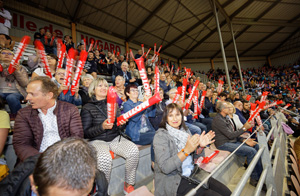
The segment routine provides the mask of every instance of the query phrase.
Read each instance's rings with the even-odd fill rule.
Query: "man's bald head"
[[[234,104],[235,107],[241,111],[243,110],[243,103],[240,101],[235,101]]]

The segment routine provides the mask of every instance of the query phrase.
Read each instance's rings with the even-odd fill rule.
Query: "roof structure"
[[[68,19],[73,22],[79,23],[97,29],[133,43],[140,44],[144,44],[149,47],[153,47],[154,43],[163,45],[162,52],[178,59],[216,58],[221,57],[221,53],[219,40],[215,18],[212,7],[212,0],[102,0],[54,0],[50,1],[38,0],[20,0],[20,1],[42,9]],[[286,48],[293,47],[300,47],[299,41],[300,19],[300,0],[215,0],[217,8],[224,45],[226,52],[226,56],[231,57],[235,56],[230,27],[231,22],[235,36],[238,50],[241,57],[257,56],[268,56],[276,52],[283,46]],[[298,38],[297,44],[287,44],[289,40],[294,37]]]

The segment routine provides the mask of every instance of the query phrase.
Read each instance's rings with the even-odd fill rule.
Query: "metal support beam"
[[[168,48],[178,41],[181,38],[186,35],[190,32],[192,31],[207,20],[213,16],[213,13],[210,13],[189,28],[185,31],[183,32],[178,36],[172,40],[165,46],[162,49],[162,51]],[[226,2],[220,7],[226,7],[234,1],[232,0]]]
[[[257,16],[254,20],[256,22],[262,18],[264,16],[278,4],[281,0],[277,0],[277,1],[272,3],[268,8],[263,11],[265,12],[263,12]],[[237,39],[251,27],[251,25],[246,26],[242,31],[241,31],[236,35],[235,39]],[[227,48],[233,41],[233,39],[231,39],[225,46],[224,48]],[[216,52],[211,58],[214,58],[222,51],[220,50]],[[234,20],[233,17],[230,17],[232,22]],[[248,6],[251,4],[247,4]]]
[[[234,47],[235,53],[236,62],[238,66],[239,71],[240,79],[242,86],[244,96],[245,94],[245,88],[242,74],[241,69],[240,60],[239,62],[239,57],[236,44],[234,35],[233,30],[232,23],[230,23],[230,29],[232,37]]]
[[[214,68],[214,60],[212,59],[210,59],[211,67],[212,70],[216,70]]]
[[[72,39],[76,46],[77,41],[76,30],[76,23],[71,23],[71,29]]]
[[[204,37],[192,47],[183,54],[182,54],[180,58],[182,59],[184,57],[200,45],[207,39],[217,31],[217,28],[215,28],[211,31]],[[250,4],[255,0],[250,0],[245,3],[232,14],[228,17],[231,19],[235,17],[237,15],[243,10],[249,6],[250,6]],[[224,21],[220,24],[220,28],[222,28],[226,23],[226,21]]]
[[[79,0],[79,1],[76,8],[75,12],[72,18],[72,22],[78,22],[75,20],[77,20],[80,10],[84,2],[84,0]]]
[[[279,26],[294,27],[298,27],[300,26],[300,22],[296,22],[292,23],[285,22],[274,20],[273,22],[272,20],[268,21],[258,21],[246,19],[233,19],[232,22],[233,24],[244,25],[248,25],[265,26]]]
[[[300,31],[300,27],[298,28],[292,33],[284,40],[270,52],[268,55],[269,56],[273,54],[274,54],[274,52],[278,49],[292,37],[297,33]]]
[[[131,33],[126,40],[127,42],[131,41],[134,36],[149,22],[163,7],[164,9],[164,6],[170,1],[168,0],[162,0],[160,4],[155,8],[153,12],[149,14],[147,18],[143,21],[141,23],[134,31],[134,32]]]
[[[225,66],[225,69],[227,81],[227,84],[228,82],[230,93],[232,90],[229,74],[227,63],[224,47],[221,33],[221,29],[219,23],[218,15],[216,7],[215,0],[212,0],[213,6],[213,10],[215,17],[217,27],[219,38],[220,43],[221,47],[222,54],[224,66]]]
[[[213,13],[209,13],[211,14],[206,15],[204,18],[193,25],[185,31],[183,32],[178,36],[171,41],[165,46],[160,50],[162,51],[170,47],[171,46],[181,38],[186,35],[193,30],[203,23],[207,20],[213,16]]]
[[[250,47],[242,52],[240,55],[241,56],[242,56],[247,53],[247,52],[251,50],[266,40],[272,36],[277,33],[285,27],[280,27],[276,29],[274,30],[276,31],[274,31],[268,35],[258,41]]]

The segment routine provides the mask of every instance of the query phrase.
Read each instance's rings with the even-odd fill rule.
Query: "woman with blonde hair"
[[[83,128],[84,132],[84,138],[88,139],[95,148],[97,152],[97,159],[98,169],[104,172],[106,177],[109,183],[111,173],[112,165],[112,158],[110,152],[111,151],[115,152],[114,153],[123,157],[126,159],[125,174],[124,193],[126,194],[132,192],[134,188],[136,173],[139,157],[139,151],[136,145],[121,135],[122,129],[124,129],[124,126],[117,126],[117,118],[114,123],[109,123],[107,115],[107,102],[108,84],[106,80],[100,78],[95,80],[90,84],[89,89],[89,94],[92,100],[84,106],[81,111],[81,115]],[[117,112],[116,118],[121,115],[120,109],[117,105]],[[124,125],[127,121],[123,121],[120,125]]]

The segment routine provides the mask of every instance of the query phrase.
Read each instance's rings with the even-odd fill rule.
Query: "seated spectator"
[[[220,101],[225,101],[227,98],[227,94],[225,92],[221,92],[219,96],[220,97]]]
[[[149,117],[149,119],[152,125],[155,130],[158,130],[160,122],[162,118],[164,110],[166,106],[166,103],[164,99],[164,92],[162,88],[159,89],[160,96],[162,100],[162,101],[156,104],[155,103],[155,108],[153,112],[154,114],[155,112],[155,116],[153,117]]]
[[[244,100],[242,103],[243,103],[243,108],[242,113],[245,119],[248,120],[250,116],[250,107],[251,105],[249,101]]]
[[[242,112],[243,110],[243,103],[240,101],[235,101],[233,105],[235,106],[236,110],[235,114],[239,117],[239,121],[240,120],[242,124],[245,124],[247,121],[245,117],[244,117]]]
[[[112,165],[112,158],[110,152],[110,150],[126,159],[126,168],[125,175],[124,192],[127,194],[133,191],[135,182],[136,171],[138,163],[139,157],[139,151],[136,145],[130,141],[120,135],[122,127],[117,126],[117,118],[114,123],[109,123],[107,117],[107,100],[108,84],[106,80],[102,79],[97,79],[90,84],[89,90],[89,94],[91,97],[91,101],[82,108],[81,115],[84,132],[84,137],[90,140],[92,145],[94,146],[97,152],[97,157],[98,169],[104,172],[107,179],[109,183],[111,173]],[[121,115],[119,108],[117,107],[117,116]],[[125,121],[120,124],[124,124],[127,122]]]
[[[19,111],[15,122],[13,142],[14,149],[19,160],[23,161],[27,158],[45,151],[49,146],[62,139],[70,137],[76,137],[83,138],[83,131],[80,116],[78,110],[74,105],[61,101],[56,101],[58,94],[58,87],[52,82],[50,78],[43,76],[39,76],[30,81],[27,87],[27,95],[26,99],[30,102],[30,106],[25,107]]]
[[[170,102],[171,104],[177,92],[177,88],[173,88],[169,90],[167,94],[168,94],[169,98],[166,102],[166,105],[170,104]]]
[[[125,133],[129,136],[130,136],[132,140],[135,144],[142,145],[147,145],[152,143],[154,135],[155,135],[155,131],[148,118],[149,113],[154,109],[150,107],[143,111],[142,111],[129,119],[127,124]],[[128,85],[125,89],[125,93],[127,100],[124,104],[123,107],[124,114],[125,113],[134,108],[142,103],[141,101],[138,101],[138,89],[136,85]],[[150,96],[144,96],[144,101],[150,98]]]
[[[72,40],[72,37],[68,35],[65,35],[64,37],[64,41],[63,42],[66,46],[66,52],[68,52],[70,48],[75,48],[75,46]]]
[[[155,73],[154,72],[152,66],[148,66],[146,67],[147,73],[147,75],[151,75]]]
[[[118,96],[117,97],[117,102],[119,107],[122,112],[123,109],[123,104],[126,100],[125,91],[124,93],[125,89],[125,81],[124,77],[119,75],[115,79],[115,90]]]
[[[248,129],[252,127],[248,122],[243,125],[243,127],[235,131],[233,126],[228,116],[230,107],[226,102],[218,102],[216,109],[217,109],[218,114],[214,117],[212,125],[212,129],[215,133],[215,144],[218,149],[232,152],[246,139],[238,137],[242,134]],[[247,162],[249,165],[256,154],[259,148],[257,144],[254,139],[249,138],[235,153],[236,155],[241,156],[247,156]],[[260,160],[259,160],[256,165],[251,175],[250,182],[251,185],[256,186],[260,177],[262,170],[262,164]]]
[[[57,66],[58,58],[57,56],[53,54],[50,54],[46,56],[47,58],[48,63],[50,70],[52,76],[54,77],[56,70]],[[32,72],[32,76],[31,79],[32,79],[38,76],[46,76],[45,71],[43,67],[41,67],[36,69],[35,69],[33,73]],[[42,66],[44,66],[43,64]]]
[[[0,33],[2,33],[6,35],[9,35],[9,29],[11,28],[11,24],[10,19],[11,21],[12,17],[9,11],[5,9],[4,9],[3,5],[4,7],[4,1],[2,0],[0,2],[0,10],[1,8],[0,17],[1,17],[0,24]]]
[[[9,66],[14,56],[13,52],[7,49],[3,49],[0,54],[1,63],[2,67],[2,71],[0,71],[0,97],[2,97],[8,104],[10,109],[11,117],[12,118],[14,119],[19,109],[20,110],[21,109],[21,105],[20,101],[24,99],[25,96],[26,98],[26,92],[25,88],[27,85],[29,80],[28,79],[28,75],[24,67],[19,64],[19,63],[15,65],[16,70],[11,74],[9,74],[8,69]]]
[[[3,98],[0,97],[0,158],[1,156],[3,151],[7,138],[10,128],[10,119],[8,114],[4,109],[4,102]],[[0,159],[1,161],[1,157]]]
[[[121,70],[118,71],[116,75],[116,76],[120,75],[121,77],[122,75],[125,80],[125,86],[129,85],[127,84],[132,84],[136,82],[136,78],[132,78],[131,74],[128,70],[128,64],[127,62],[123,62],[121,65]]]
[[[92,75],[88,74],[81,76],[82,87],[78,90],[80,91],[78,92],[81,98],[82,102],[82,106],[89,102],[90,98],[89,94],[88,93],[88,89],[91,83],[93,82],[94,78]]]
[[[107,196],[108,184],[103,173],[97,170],[96,156],[95,149],[84,140],[83,139],[67,138],[52,145],[45,151],[39,155],[30,157],[20,164],[11,172],[9,176],[2,181],[0,187],[0,192],[5,196],[13,195],[34,196],[40,196],[45,195],[52,196],[56,196],[60,195],[67,196],[96,195],[101,196]]]
[[[114,70],[115,63],[118,63],[117,58],[115,58],[115,56],[112,52],[108,51],[107,53],[107,57],[105,57],[105,61],[107,68],[108,73],[114,75],[115,77],[116,73],[115,71],[114,73],[115,68]]]
[[[142,82],[140,76],[139,71],[140,70],[136,69],[136,65],[134,61],[130,61],[128,72],[130,72],[133,79],[134,78],[136,79],[136,83],[138,83],[140,85],[142,85]]]
[[[34,35],[34,41],[37,40],[41,40],[42,38],[43,36],[44,38],[45,33],[45,29],[43,28],[39,28],[39,32],[36,32]]]
[[[45,48],[45,52],[48,54],[53,54],[57,55],[58,54],[54,51],[58,50],[56,48],[56,42],[55,37],[52,36],[50,32],[46,32],[45,34],[46,35],[41,38],[41,42],[42,42]]]
[[[203,114],[206,118],[210,117],[209,115],[210,113],[214,113],[215,111],[215,107],[216,103],[212,96],[213,96],[213,93],[211,89],[207,89],[206,95],[203,108]]]
[[[100,51],[99,56],[100,58],[96,58],[99,60],[98,65],[99,66],[101,67],[98,67],[98,71],[101,73],[106,74],[108,73],[108,69],[107,65],[105,61],[106,61],[106,55],[104,51],[102,50],[104,49],[100,49],[99,53]],[[97,57],[97,51],[95,54],[96,56]]]
[[[3,49],[7,49],[12,50],[14,49],[15,41],[12,40],[11,37],[5,34],[0,33],[0,48]]]
[[[176,195],[186,195],[191,190],[197,186],[186,179],[191,175],[194,168],[194,158],[196,155],[196,150],[203,155],[203,147],[213,142],[214,133],[210,132],[204,136],[204,132],[200,135],[197,134],[192,136],[185,124],[183,118],[183,113],[180,107],[176,104],[172,103],[167,106],[164,112],[160,128],[155,135],[153,143],[155,154],[155,162],[154,166],[155,180],[155,196]],[[232,193],[225,185],[214,179],[210,178],[208,181],[209,188],[207,189],[202,187],[197,190],[196,195],[205,195],[209,196],[224,195],[228,196]]]
[[[95,80],[97,77],[97,63],[95,59],[94,54],[91,50],[88,54],[88,57],[84,66],[83,73],[90,74],[94,77]]]
[[[161,73],[160,76],[159,86],[163,89],[164,93],[167,93],[171,88],[170,89],[170,84],[171,80],[170,79],[167,81],[166,82],[166,77],[164,73]]]
[[[39,67],[42,68],[43,66],[42,62],[41,61],[38,53],[38,49],[36,47],[35,50],[35,54],[33,54],[29,56],[28,57],[27,63],[28,67],[28,69],[32,72]]]
[[[58,96],[58,100],[67,102],[75,105],[78,106],[82,105],[82,100],[80,95],[79,94],[79,87],[78,85],[75,89],[75,94],[73,95],[72,96],[71,91],[65,84],[64,86],[65,74],[65,69],[61,68],[56,71],[56,72],[54,80],[53,80],[56,85],[57,85],[59,89],[58,90],[59,95]],[[63,92],[64,90],[68,90],[68,91],[65,95]]]
[[[288,119],[288,123],[287,123],[294,132],[292,135],[295,137],[299,137],[300,135],[300,124],[296,119],[291,117],[291,118]]]
[[[142,55],[142,50],[138,50],[138,52],[139,53],[135,54],[134,58],[136,59],[140,58],[143,54]]]

